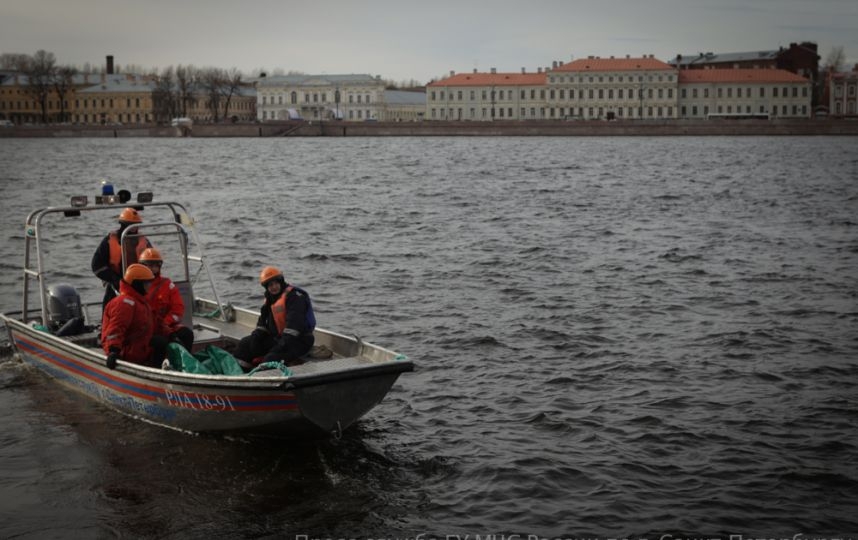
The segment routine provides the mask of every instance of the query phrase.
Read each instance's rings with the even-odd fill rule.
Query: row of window
[[[600,119],[609,116],[633,118],[672,118],[674,113],[673,107],[622,107],[606,109],[602,107],[538,108],[520,108],[518,117],[514,117],[514,108],[508,107],[486,108],[430,108],[430,118],[438,120],[477,120],[500,119],[562,119],[567,118]],[[799,116],[806,117],[808,113],[808,105],[789,105],[774,106],[769,110],[762,104],[757,112],[774,116]],[[707,117],[710,113],[710,106],[683,106],[679,109],[681,117]],[[752,108],[749,104],[744,106],[720,105],[711,109],[719,114],[752,114]],[[854,113],[854,102],[852,108]]]
[[[320,93],[304,93],[304,103],[328,103],[328,94],[324,92]],[[270,96],[262,95],[262,105],[283,105],[286,95]],[[348,103],[371,103],[371,94],[350,94],[348,96]],[[289,104],[299,104],[299,93],[294,91],[288,95]],[[338,91],[334,93],[334,103],[340,103],[341,97]]]
[[[348,111],[348,119],[353,120],[359,120],[375,118],[374,117],[371,110],[353,109]],[[263,111],[261,113],[261,119],[266,120],[287,119],[288,115],[287,111]],[[314,108],[311,112],[314,119],[319,118],[319,110]],[[345,110],[340,112],[345,113]]]
[[[835,97],[839,98],[843,97],[843,92],[844,86],[842,83],[833,85]],[[856,97],[856,85],[853,84],[848,86],[848,97]]]
[[[448,108],[430,109],[430,118],[438,120],[474,120],[503,119],[556,119],[579,118],[586,119],[605,118],[607,114],[619,117],[638,118],[672,118],[674,113],[673,107],[620,107],[607,110],[603,107],[571,107],[567,108],[523,107],[519,109],[519,117],[514,116],[514,108],[510,107],[484,108],[479,109],[472,107],[466,110],[462,108]]]
[[[551,84],[576,83],[574,82],[583,83],[587,82],[592,83],[596,82],[601,83],[605,82],[614,83],[614,75],[604,76],[588,76],[580,75],[577,79],[571,75],[567,77],[561,76],[549,76],[547,81]],[[674,82],[674,75],[660,75],[655,76],[651,74],[647,76],[647,82]],[[625,76],[621,75],[616,75],[617,82],[635,82],[635,76],[629,75]],[[637,82],[644,82],[644,77],[641,75],[637,75]]]
[[[781,92],[779,92],[779,87],[771,87],[771,97],[774,98],[782,97],[786,98],[790,97],[790,87],[783,87]],[[705,98],[710,98],[710,88],[690,88],[692,98],[698,98],[700,93]],[[716,94],[718,98],[723,98],[725,94],[728,99],[733,97],[733,87],[718,87]],[[766,87],[762,86],[758,88],[758,97],[762,98],[766,98]],[[752,97],[753,92],[751,87],[744,87],[744,97],[748,98]],[[795,98],[799,97],[799,87],[793,86],[791,89],[791,97]],[[743,87],[738,87],[734,89],[737,98],[743,98]],[[806,85],[801,87],[801,97],[804,98],[808,97],[808,88]],[[689,88],[681,88],[681,98],[687,98]],[[697,91],[702,89],[702,93]]]
[[[644,99],[644,95],[649,99],[673,99],[673,88],[624,89],[604,88],[594,89],[578,90],[578,100],[593,99],[605,100]],[[524,100],[528,99],[533,100],[538,99],[545,100],[547,95],[548,100],[567,100],[567,94],[565,89],[539,89],[520,89],[519,94],[519,99]],[[482,89],[480,93],[482,101],[515,101],[515,90],[490,90]],[[445,91],[441,90],[436,93],[433,89],[430,93],[430,101],[445,101]],[[463,101],[465,94],[462,90],[453,91],[449,90],[450,100]],[[470,102],[476,100],[477,90],[470,90],[468,94]],[[575,100],[575,89],[568,89],[568,100]]]
[[[738,105],[734,107],[731,105],[719,105],[714,108],[717,114],[752,114],[752,108],[749,104],[744,106]],[[791,111],[791,116],[807,116],[808,112],[808,105],[797,106],[780,105],[780,116],[789,116]],[[708,116],[710,113],[710,106],[705,106],[699,107],[693,104],[690,108],[691,113],[690,117]],[[758,114],[769,114],[772,116],[779,116],[779,107],[774,104],[769,112],[765,105],[759,105]],[[687,112],[689,107],[681,106],[681,117],[688,117]]]

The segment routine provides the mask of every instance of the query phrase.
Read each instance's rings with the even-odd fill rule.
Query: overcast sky
[[[499,70],[517,72],[589,56],[641,56],[649,53],[666,62],[679,54],[773,50],[793,42],[816,41],[822,63],[834,47],[843,47],[849,70],[858,60],[858,0],[318,0],[0,0],[0,53],[34,53],[41,49],[54,53],[59,64],[103,66],[106,54],[114,55],[116,65],[158,69],[178,64],[205,67],[236,68],[253,77],[262,69],[331,74],[365,73],[400,82],[413,79],[422,83],[456,72]]]

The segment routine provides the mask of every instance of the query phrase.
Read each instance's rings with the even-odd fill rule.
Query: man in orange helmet
[[[154,279],[147,294],[147,299],[153,312],[155,320],[155,334],[163,336],[168,340],[179,342],[187,350],[192,351],[194,335],[192,330],[181,324],[185,309],[179,290],[171,280],[161,274],[163,259],[159,251],[155,248],[147,248],[139,255],[139,261],[153,273]]]
[[[119,295],[108,303],[103,313],[101,340],[103,349],[107,355],[107,368],[114,369],[118,358],[128,362],[159,368],[166,352],[166,338],[154,335],[155,325],[151,309],[146,300],[146,294],[155,276],[146,266],[139,264],[131,264],[127,269],[119,285]]]
[[[241,339],[234,354],[244,369],[251,369],[262,362],[283,361],[288,365],[297,365],[303,363],[300,357],[309,352],[315,342],[313,333],[316,323],[311,301],[307,292],[286,282],[282,272],[275,267],[269,266],[263,269],[260,275],[260,282],[265,290],[265,301],[261,309],[256,328],[251,335]]]
[[[122,250],[120,246],[121,234],[130,227],[129,235],[136,232],[136,225],[142,223],[142,217],[138,210],[127,206],[118,216],[119,228],[115,231],[110,232],[100,243],[92,258],[91,267],[94,274],[101,279],[105,288],[103,303],[103,309],[110,300],[118,294],[118,290],[123,273],[122,262]],[[139,256],[143,250],[151,246],[148,240],[142,236],[125,243],[125,250],[126,266],[137,262]]]

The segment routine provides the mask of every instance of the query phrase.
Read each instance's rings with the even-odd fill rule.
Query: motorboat
[[[64,242],[49,238],[50,231],[67,230],[66,223],[88,212],[102,212],[114,218],[124,206],[132,206],[146,215],[139,227],[126,229],[120,241],[123,246],[142,234],[175,262],[168,274],[180,291],[186,308],[184,324],[195,331],[194,350],[233,351],[239,340],[254,330],[259,310],[237,307],[221,301],[198,235],[197,224],[183,204],[155,201],[152,192],[137,193],[136,198],[123,189],[118,195],[73,196],[68,206],[41,208],[26,216],[22,301],[20,310],[1,313],[12,347],[21,360],[69,388],[122,413],[150,423],[192,433],[241,434],[293,438],[337,436],[380,403],[401,374],[415,368],[406,356],[355,337],[320,328],[314,330],[315,346],[301,365],[233,374],[188,372],[165,363],[160,369],[119,360],[115,369],[108,369],[105,354],[100,345],[101,301],[82,302],[75,283],[67,283],[68,275],[49,265],[44,253],[61,249]]]

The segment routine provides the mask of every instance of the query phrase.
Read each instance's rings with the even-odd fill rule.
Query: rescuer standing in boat
[[[92,272],[103,282],[105,289],[103,300],[103,310],[109,301],[117,295],[123,273],[122,268],[122,251],[120,246],[121,234],[130,227],[129,235],[136,233],[136,224],[142,223],[142,217],[136,209],[127,206],[118,216],[119,228],[111,232],[102,240],[94,254],[91,263]],[[137,262],[140,254],[151,245],[145,237],[132,238],[125,246],[126,266]]]
[[[146,294],[155,277],[151,270],[142,264],[131,264],[127,269],[119,285],[119,295],[111,300],[104,309],[101,338],[102,346],[107,356],[107,367],[114,370],[118,358],[128,362],[159,368],[165,356],[167,341],[165,337],[154,335],[155,323],[152,311],[146,300]]]
[[[171,280],[161,274],[163,259],[159,251],[155,248],[147,248],[139,255],[139,261],[153,273],[154,278],[147,294],[147,299],[154,315],[155,334],[163,336],[169,341],[176,341],[189,351],[192,350],[194,339],[193,330],[181,324],[185,311],[185,307],[179,290]]]
[[[260,275],[260,282],[265,290],[265,300],[255,329],[252,334],[241,339],[234,354],[243,368],[250,369],[263,362],[282,361],[288,365],[298,365],[304,362],[299,358],[309,352],[315,342],[313,332],[316,323],[310,298],[307,292],[286,282],[282,272],[275,267],[269,266],[263,269]]]

